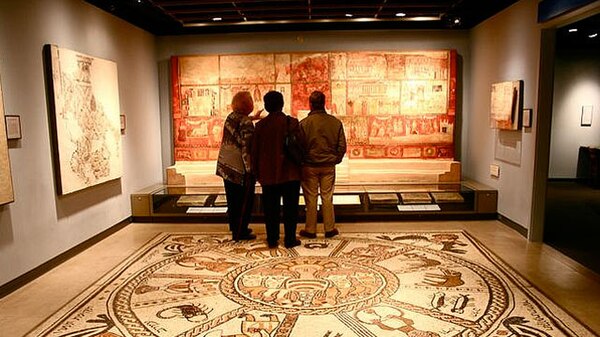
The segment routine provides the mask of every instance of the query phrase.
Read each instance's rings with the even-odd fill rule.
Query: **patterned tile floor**
[[[445,221],[443,222],[402,222],[339,224],[338,228],[343,232],[387,231],[464,229],[474,236],[557,303],[600,335],[600,276],[592,272],[566,257],[547,245],[529,242],[514,231],[497,221]],[[2,336],[22,336],[60,308],[160,232],[226,231],[225,225],[193,224],[151,224],[135,223],[129,225],[22,288],[0,300],[0,323]],[[264,239],[264,226],[260,224],[252,224],[253,229],[259,234],[259,239]]]

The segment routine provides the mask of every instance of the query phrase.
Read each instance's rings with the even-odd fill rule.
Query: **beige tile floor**
[[[345,223],[337,225],[341,232],[464,229],[468,231],[561,306],[600,335],[600,276],[590,271],[546,245],[529,242],[516,232],[497,221],[445,221],[443,222],[425,222]],[[25,334],[85,289],[160,232],[187,232],[226,231],[226,224],[178,224],[134,223],[129,225],[4,298],[0,299],[0,336],[24,336]],[[252,227],[259,235],[259,239],[264,239],[264,225],[254,223]]]

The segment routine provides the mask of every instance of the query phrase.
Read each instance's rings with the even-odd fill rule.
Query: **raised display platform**
[[[334,196],[334,203],[337,222],[375,221],[457,219],[483,219],[496,218],[497,202],[497,191],[486,186],[472,181],[464,181],[457,183],[437,183],[433,184],[423,183],[381,183],[357,184],[337,183]],[[133,221],[141,222],[226,222],[227,203],[221,181],[219,185],[187,186],[155,185],[131,195]],[[257,184],[253,213],[253,222],[263,222],[261,186]],[[304,222],[304,203],[301,195],[300,204],[300,222]]]
[[[336,182],[342,184],[364,184],[393,182],[398,183],[459,183],[461,176],[461,162],[448,160],[394,159],[382,159],[372,160],[354,159],[350,160],[345,159],[336,168]],[[202,162],[179,162],[167,168],[167,185],[196,186],[207,186],[222,184],[221,178],[215,175],[216,167],[216,161],[204,161]]]

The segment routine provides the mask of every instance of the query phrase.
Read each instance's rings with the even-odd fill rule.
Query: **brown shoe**
[[[313,239],[317,237],[316,233],[311,233],[304,230],[300,230],[299,233],[300,236]]]
[[[325,238],[329,238],[333,237],[337,235],[339,235],[339,231],[335,228],[333,230],[325,232]]]

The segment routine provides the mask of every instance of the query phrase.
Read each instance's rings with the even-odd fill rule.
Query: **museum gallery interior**
[[[600,336],[600,175],[598,159],[600,148],[600,1],[580,0],[427,1],[239,0],[38,0],[18,1],[0,0],[0,225],[0,336],[203,336],[290,336],[294,337],[401,336]],[[338,236],[324,237],[320,222],[316,238],[301,237],[302,244],[294,248],[267,247],[260,184],[256,185],[250,227],[258,238],[233,242],[227,223],[227,205],[222,178],[214,174],[225,122],[235,93],[248,90],[254,101],[253,114],[265,116],[262,96],[273,89],[284,95],[284,113],[301,120],[309,114],[308,96],[317,89],[326,95],[326,111],[341,121],[348,141],[345,157],[337,167],[333,200]],[[298,228],[304,229],[305,201],[300,194]]]

